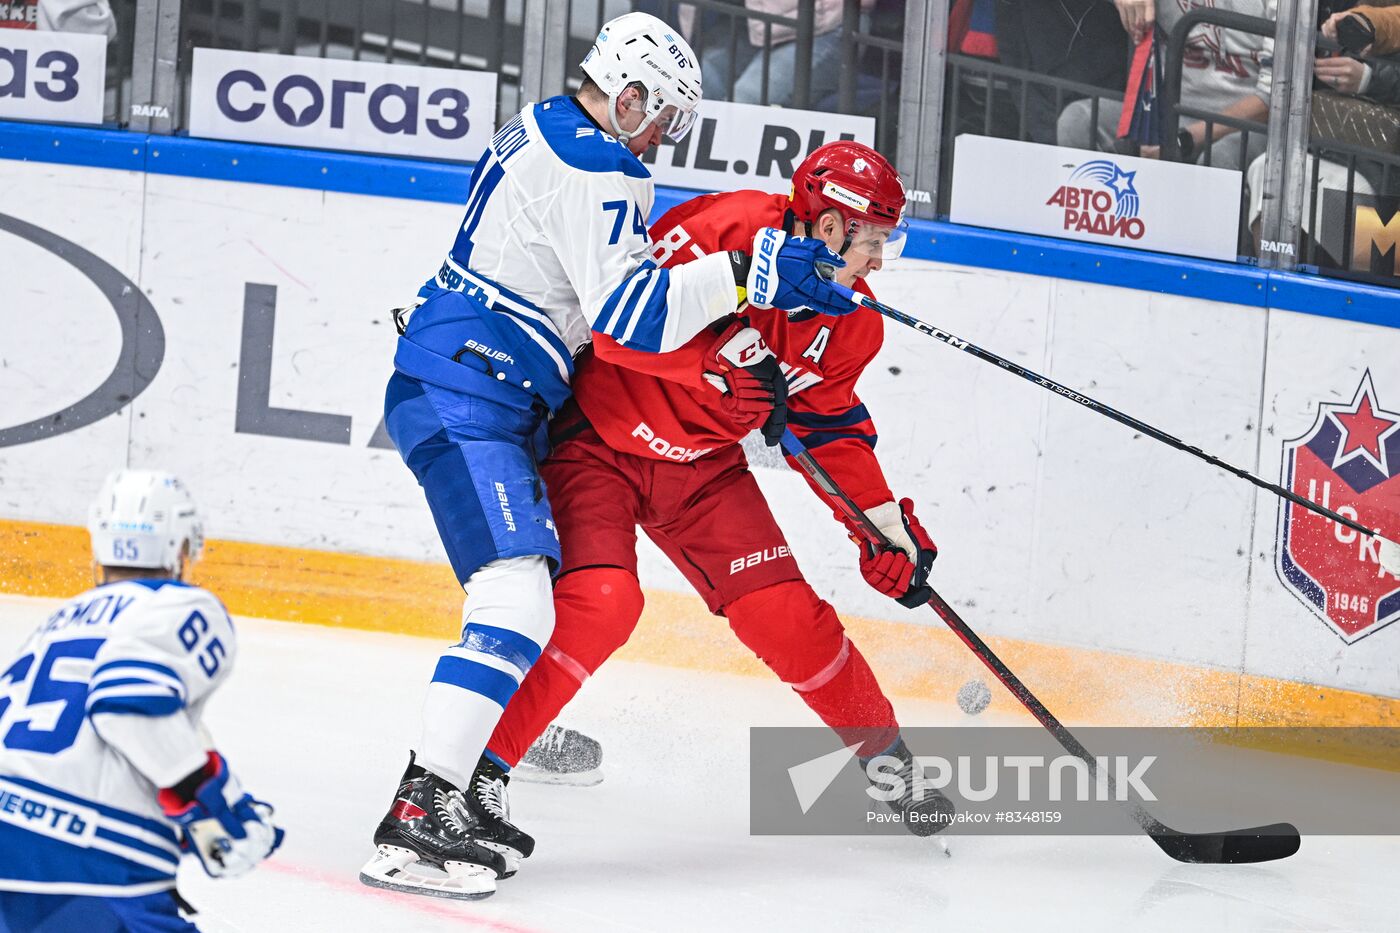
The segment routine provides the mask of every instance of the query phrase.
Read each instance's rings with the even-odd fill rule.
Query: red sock
[[[806,582],[791,581],[771,586],[744,596],[724,608],[737,636],[786,683],[848,745],[860,742],[859,755],[866,758],[886,751],[899,734],[892,707],[862,654],[848,638],[832,606],[819,598]]]
[[[629,638],[641,614],[643,598],[637,579],[629,572],[612,566],[578,570],[559,579],[554,592],[556,622],[551,640],[510,701],[487,746],[489,750],[512,767],[594,672]]]

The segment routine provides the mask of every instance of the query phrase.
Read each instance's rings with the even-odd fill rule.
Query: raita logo
[[[1319,403],[1314,425],[1303,435],[1283,444],[1282,484],[1292,491],[1394,539],[1400,532],[1400,414],[1382,409],[1370,373],[1366,371],[1350,403]],[[1352,643],[1400,618],[1400,579],[1386,572],[1379,562],[1378,541],[1287,501],[1280,500],[1276,570],[1283,585],[1331,627],[1345,642]]]
[[[132,104],[130,110],[132,117],[142,117],[162,119],[170,119],[170,114],[168,108],[162,105],[149,104]]]
[[[1045,204],[1063,209],[1063,229],[1131,240],[1140,240],[1146,231],[1145,224],[1139,216],[1139,196],[1134,184],[1136,171],[1125,172],[1113,161],[1101,159],[1086,162],[1074,168],[1065,184],[1061,185]]]

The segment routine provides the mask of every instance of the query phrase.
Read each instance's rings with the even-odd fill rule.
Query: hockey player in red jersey
[[[551,424],[552,453],[541,469],[554,504],[563,557],[555,583],[556,626],[549,643],[512,699],[487,748],[501,767],[512,768],[588,677],[629,638],[642,612],[643,596],[637,578],[636,529],[639,524],[736,635],[848,743],[859,742],[862,759],[891,754],[902,763],[907,793],[890,806],[906,813],[905,826],[922,836],[939,830],[952,803],[934,793],[913,801],[910,761],[889,701],[832,608],[805,581],[747,464],[740,439],[758,427],[773,444],[786,423],[899,550],[859,549],[860,571],[874,588],[912,608],[928,600],[926,579],[937,550],[906,499],[895,501],[874,453],[876,429],[855,391],[857,380],[882,345],[883,324],[878,312],[863,308],[843,316],[765,311],[721,322],[670,354],[637,354],[600,336],[574,376],[574,399]],[[657,264],[670,267],[719,251],[748,249],[760,227],[820,238],[845,260],[836,281],[870,295],[865,279],[903,246],[905,191],[897,172],[872,148],[843,140],[818,148],[795,171],[791,197],[749,190],[698,197],[667,212],[652,229]],[[764,357],[770,347],[786,378],[786,402],[777,366],[738,368],[735,353]],[[610,362],[628,353],[627,367]]]

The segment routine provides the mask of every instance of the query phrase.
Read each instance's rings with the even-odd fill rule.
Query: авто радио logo
[[[1134,182],[1136,171],[1125,172],[1113,161],[1100,159],[1086,162],[1074,168],[1067,182],[1061,185],[1047,201],[1045,205],[1061,207],[1064,213],[1063,224],[1065,230],[1090,233],[1130,240],[1140,240],[1147,229],[1139,215],[1140,201]]]

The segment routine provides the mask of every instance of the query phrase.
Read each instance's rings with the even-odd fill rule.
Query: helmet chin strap
[[[631,140],[637,131],[629,134],[620,127],[617,117],[617,103],[620,95],[628,89],[624,87],[621,91],[609,96],[608,116],[610,125],[616,138],[625,144]]]
[[[624,144],[648,131],[655,118],[649,118],[644,116],[637,128],[629,133],[620,127],[617,117],[617,102],[620,97],[628,88],[624,87],[621,91],[609,96],[609,122],[617,139]],[[634,100],[633,105],[627,109],[645,113],[645,107],[638,101]]]
[[[846,254],[853,242],[853,233],[851,229],[852,224],[848,224],[846,233],[841,247],[836,253],[844,258]],[[813,226],[812,221],[803,221],[805,232],[806,237],[814,237]],[[794,226],[797,221],[790,208],[786,214],[791,217]],[[787,232],[791,232],[792,227],[788,227]]]
[[[842,246],[838,253],[844,258],[848,250],[853,245],[853,236],[856,221],[847,222],[845,234]]]

